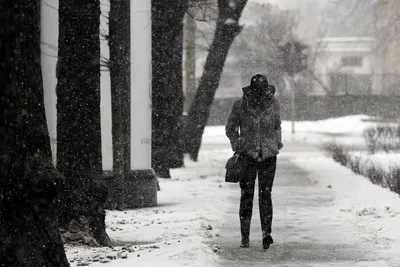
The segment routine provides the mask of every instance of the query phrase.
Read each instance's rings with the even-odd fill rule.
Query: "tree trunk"
[[[240,33],[242,28],[239,24],[239,19],[248,0],[238,0],[234,1],[224,0],[218,0],[219,13],[215,33],[204,68],[203,74],[200,80],[193,103],[189,111],[185,132],[186,132],[186,149],[194,161],[197,161],[199,151],[201,144],[202,137],[209,115],[210,110],[219,82],[229,50],[236,36]]]
[[[63,176],[53,167],[48,131],[45,116],[40,58],[40,0],[7,0],[0,3],[0,10],[4,11],[0,14],[0,127],[0,265],[14,267],[34,267],[38,266],[61,267],[69,267],[57,223],[57,208],[58,198],[63,188]]]
[[[124,210],[124,198],[125,194],[124,190],[125,178],[130,169],[130,0],[110,0],[109,26],[110,68],[111,92],[112,114],[112,133],[113,155],[113,178],[114,186],[109,188],[111,196],[111,208],[120,210]]]
[[[106,187],[101,187],[98,182],[102,175],[100,112],[100,40],[99,36],[100,12],[100,4],[98,0],[83,1],[79,0],[64,0],[59,2],[59,46],[57,72],[58,83],[57,88],[57,168],[66,178],[66,191],[60,216],[60,222],[66,241],[84,241],[90,245],[109,245],[110,241],[105,231],[105,215],[104,206],[107,195]]]
[[[184,101],[182,85],[182,66],[183,44],[183,20],[187,7],[187,0],[166,1],[164,0],[153,0],[152,39],[152,60],[153,64],[152,73],[153,78],[152,83],[153,92],[152,97],[153,110],[152,119],[152,164],[154,169],[158,175],[164,178],[170,178],[169,169],[183,166],[183,156],[182,147],[178,141],[181,134],[182,126],[181,122],[183,110]]]

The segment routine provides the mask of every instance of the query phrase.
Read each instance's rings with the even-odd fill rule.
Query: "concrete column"
[[[151,167],[151,138],[152,126],[151,122],[152,114],[152,107],[151,72],[152,68],[151,45],[151,41],[152,37],[151,32],[151,0],[131,0],[131,94],[131,170],[127,181],[126,194],[126,208],[147,207],[157,205],[157,180],[154,172]]]
[[[185,61],[184,65],[185,71],[185,79],[184,83],[185,87],[185,103],[184,110],[188,114],[190,106],[195,95],[196,89],[196,28],[197,30],[196,21],[186,13],[185,18],[184,33]]]
[[[45,2],[41,0],[41,64],[43,80],[44,94],[44,100],[47,123],[51,142],[51,147],[54,164],[56,161],[56,135],[57,131],[56,126],[57,122],[56,103],[56,94],[55,90],[57,82],[56,75],[56,69],[58,50],[58,0]]]

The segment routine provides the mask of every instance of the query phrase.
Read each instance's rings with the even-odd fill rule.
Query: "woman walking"
[[[258,174],[259,190],[259,204],[262,234],[262,244],[264,249],[268,249],[273,242],[271,235],[271,229],[273,213],[271,195],[272,187],[275,175],[277,156],[280,150],[283,146],[282,141],[280,111],[278,102],[274,97],[275,91],[275,87],[268,84],[267,78],[261,74],[257,74],[251,78],[251,84],[243,89],[243,95],[242,99],[235,102],[232,108],[226,127],[226,135],[230,140],[233,151],[246,158],[247,162],[246,167],[246,175],[240,182],[241,191],[240,212],[239,211],[242,238],[240,246],[245,248],[249,247],[250,227],[252,215],[255,181]]]

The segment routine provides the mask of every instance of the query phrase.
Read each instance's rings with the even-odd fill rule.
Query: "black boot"
[[[251,220],[247,219],[241,219],[241,234],[242,240],[241,238],[241,243],[240,247],[244,248],[248,248],[249,247],[249,243],[250,229]]]
[[[249,239],[243,238],[242,239],[240,247],[243,248],[249,248]]]
[[[262,238],[264,239],[262,241],[263,249],[267,250],[268,248],[269,250],[270,245],[273,244],[273,240],[271,236],[272,235],[268,235]]]

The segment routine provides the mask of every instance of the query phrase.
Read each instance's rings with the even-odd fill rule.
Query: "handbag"
[[[246,174],[247,165],[247,161],[245,157],[237,153],[236,153],[231,157],[229,158],[227,162],[225,167],[226,169],[225,182],[230,183],[238,183],[243,179]]]

